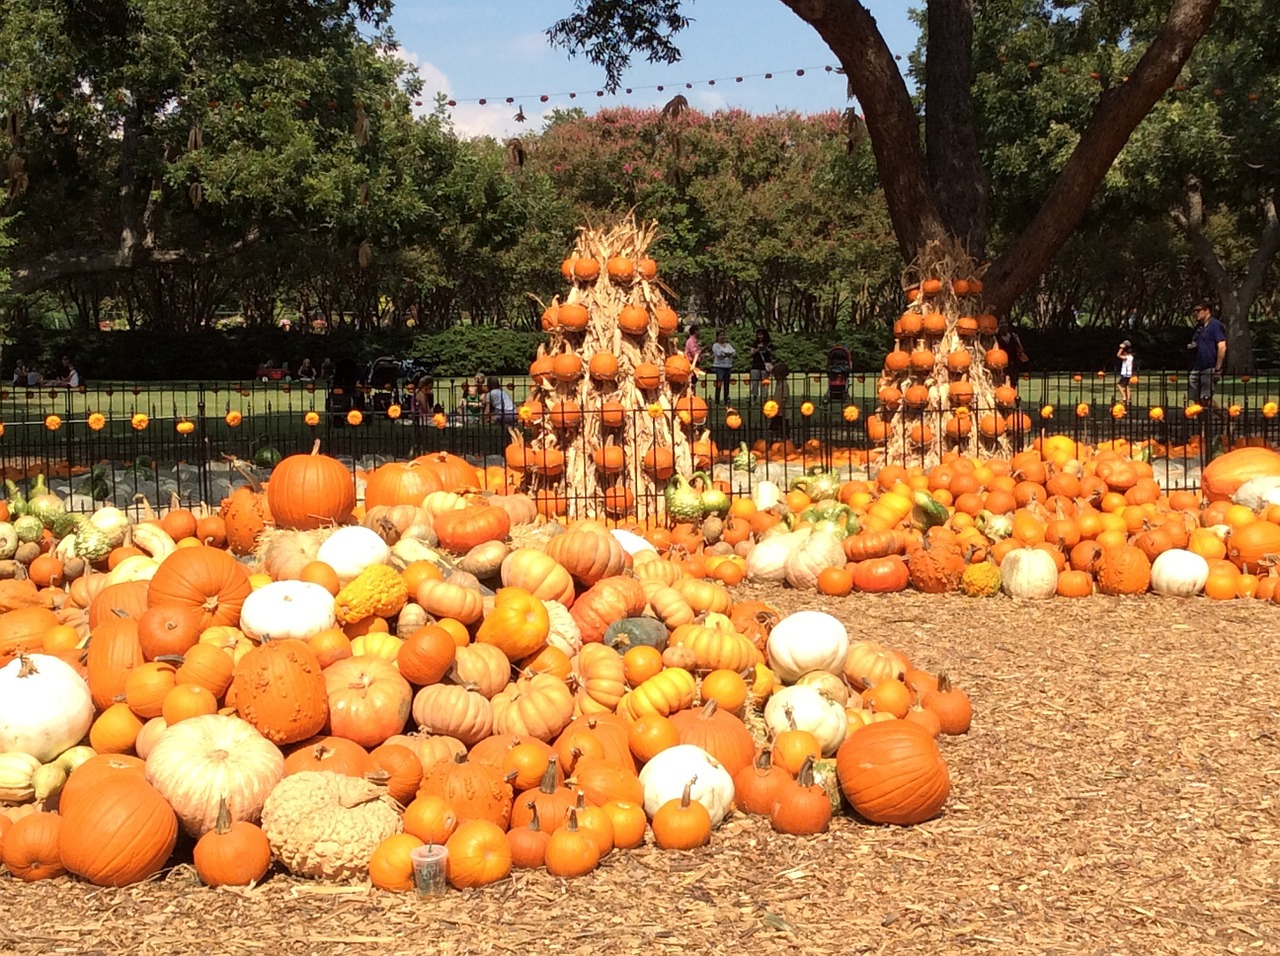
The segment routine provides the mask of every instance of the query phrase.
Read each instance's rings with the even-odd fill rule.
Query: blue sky
[[[660,106],[679,92],[697,109],[741,108],[757,114],[791,109],[810,113],[847,107],[844,77],[822,70],[836,60],[816,33],[778,0],[686,0],[684,11],[695,22],[676,39],[685,58],[671,67],[635,59],[623,82],[635,92],[597,98],[604,72],[581,58],[570,60],[563,50],[550,48],[543,31],[573,10],[573,0],[477,0],[473,2],[435,2],[431,0],[398,0],[392,20],[404,57],[418,69],[426,85],[422,99],[428,108],[438,90],[459,101],[452,111],[455,127],[464,136],[490,134],[500,138],[541,128],[541,117],[552,109],[580,106],[590,113],[604,105]],[[917,32],[906,15],[911,4],[897,0],[873,0],[869,4],[891,49],[905,58],[914,45]],[[528,121],[522,125],[512,119],[521,104]],[[772,80],[751,75],[773,72]],[[541,93],[550,95],[548,103],[539,102]],[[659,85],[665,90],[642,89]]]

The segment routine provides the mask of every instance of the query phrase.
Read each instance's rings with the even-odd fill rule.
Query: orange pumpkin
[[[310,453],[287,456],[275,467],[267,487],[267,501],[274,520],[280,527],[308,530],[347,522],[356,504],[354,478],[346,466],[336,459],[319,453],[320,442],[316,440]]]

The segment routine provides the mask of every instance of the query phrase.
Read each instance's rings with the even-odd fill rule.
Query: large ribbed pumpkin
[[[319,443],[317,439],[310,454],[291,455],[280,462],[273,471],[267,486],[267,501],[274,520],[278,527],[307,530],[344,523],[350,518],[356,503],[353,475],[338,459],[319,454]]]
[[[921,725],[907,720],[893,720],[869,724],[853,732],[838,749],[836,757],[837,775],[841,789],[857,812],[870,822],[909,825],[929,820],[940,811],[949,794],[950,784],[946,764],[931,734]]]
[[[1233,530],[1227,540],[1227,558],[1247,573],[1261,573],[1273,560],[1270,556],[1280,554],[1280,526],[1265,520],[1256,520],[1243,525]]]
[[[1201,493],[1210,502],[1230,499],[1243,483],[1253,478],[1280,475],[1280,454],[1265,448],[1247,447],[1231,451],[1216,458],[1203,469],[1201,476]]]
[[[139,776],[124,774],[105,774],[88,785],[88,789],[64,811],[60,845],[61,859],[67,870],[97,886],[124,886],[134,884],[154,875],[162,869],[174,849],[178,830],[177,816],[162,795]]]
[[[95,628],[108,620],[123,616],[136,620],[141,618],[148,608],[149,580],[131,580],[108,585],[102,588],[93,599],[88,608],[88,621],[90,628]]]
[[[126,679],[130,671],[142,665],[145,661],[138,635],[137,621],[131,618],[115,616],[92,628],[87,653],[88,684],[95,707],[102,710],[110,706],[115,699],[124,693]]]
[[[375,469],[367,478],[365,489],[365,511],[381,505],[391,506],[403,504],[419,506],[427,494],[445,489],[434,469],[419,461],[405,462],[389,462]]]
[[[197,547],[179,548],[166,557],[150,580],[147,598],[149,606],[190,607],[203,612],[198,625],[199,630],[218,625],[235,626],[239,623],[241,609],[251,590],[248,574],[244,566],[227,551],[203,545]]]
[[[229,695],[240,715],[269,740],[278,745],[300,741],[319,733],[328,719],[328,700],[325,680],[319,661],[309,647],[301,641],[288,640],[271,642],[252,649],[236,665]]]

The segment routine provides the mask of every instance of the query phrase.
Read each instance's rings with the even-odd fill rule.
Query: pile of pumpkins
[[[714,548],[703,547],[707,522],[648,532],[656,546],[702,556],[712,577],[780,583],[833,596],[915,590],[931,593],[958,592],[977,597],[1004,594],[1021,599],[1144,594],[1280,600],[1280,454],[1263,447],[1242,447],[1220,456],[1203,469],[1201,491],[1163,491],[1149,463],[1133,456],[1123,440],[1092,448],[1062,436],[1050,436],[1008,460],[979,460],[951,455],[931,470],[886,466],[871,480],[835,481],[819,473],[819,481],[797,481],[787,492],[765,482],[751,498],[734,498],[724,522],[712,521]],[[720,570],[721,555],[726,547],[739,557],[739,567]]]
[[[590,523],[547,525],[524,495],[478,495],[476,469],[449,455],[382,466],[363,480],[364,502],[341,462],[315,452],[282,460],[266,487],[238,488],[215,516],[173,508],[154,520],[111,526],[110,548],[69,581],[0,580],[0,859],[10,876],[27,881],[71,875],[98,885],[128,885],[188,859],[208,884],[251,884],[277,864],[296,876],[329,880],[367,879],[390,891],[412,888],[411,851],[425,843],[448,846],[448,880],[460,889],[492,883],[519,866],[567,876],[590,872],[607,854],[651,841],[663,848],[699,847],[730,812],[766,814],[779,834],[817,834],[846,809],[873,823],[912,825],[940,813],[951,787],[937,737],[968,731],[972,708],[964,692],[884,646],[851,637],[839,619],[818,610],[782,615],[766,602],[738,599],[707,567],[739,568],[742,556],[689,554],[667,542],[665,555],[638,534]]]

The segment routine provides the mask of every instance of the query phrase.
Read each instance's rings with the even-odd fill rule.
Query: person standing
[[[770,334],[766,328],[756,328],[755,337],[750,350],[750,396],[753,401],[760,395],[762,381],[773,368],[774,360],[773,348]]]
[[[1117,392],[1122,403],[1126,406],[1130,403],[1130,385],[1134,372],[1135,359],[1130,340],[1125,340],[1120,344],[1117,354],[1120,363],[1117,384]]]
[[[733,345],[728,342],[724,330],[718,330],[712,346],[713,363],[713,370],[715,377],[715,403],[729,403],[730,383],[734,358],[736,351]]]
[[[1195,306],[1194,313],[1196,324],[1191,341],[1186,347],[1193,352],[1188,383],[1188,401],[1207,407],[1212,405],[1216,379],[1222,375],[1227,349],[1226,334],[1224,324],[1213,315],[1212,307],[1204,300]]]
[[[698,374],[698,367],[700,358],[703,351],[699,339],[699,329],[697,325],[691,325],[684,346],[684,355],[691,368],[690,382],[691,388],[696,389]]]

